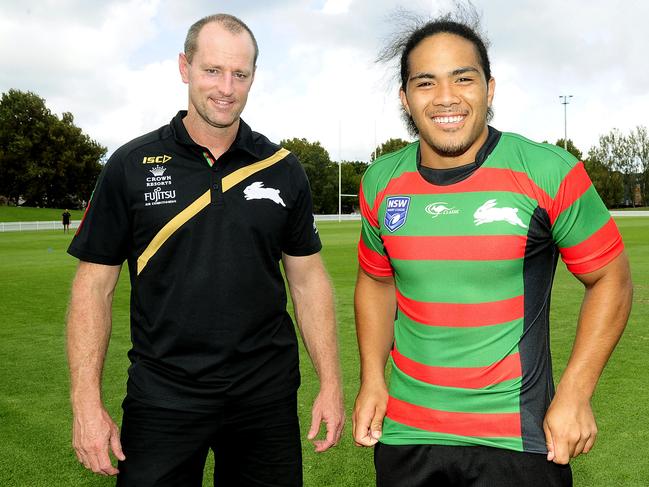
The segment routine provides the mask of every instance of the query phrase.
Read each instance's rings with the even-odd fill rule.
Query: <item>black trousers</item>
[[[400,445],[387,445],[379,443],[375,446],[374,461],[376,469],[377,487],[435,487],[439,486],[468,487],[572,487],[572,473],[569,465],[560,465],[547,461],[545,455],[478,446]]]
[[[268,403],[255,405],[227,404],[209,413],[181,411],[150,406],[128,397],[123,402],[124,413],[121,434],[121,441],[126,460],[118,464],[119,471],[117,486],[126,487],[166,486],[191,487],[202,485],[204,466],[209,449],[213,449],[215,458],[214,485],[220,487],[234,486],[295,487],[302,486],[302,460],[296,394],[287,398]]]

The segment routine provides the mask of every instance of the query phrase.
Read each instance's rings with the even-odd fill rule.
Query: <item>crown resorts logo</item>
[[[154,166],[150,171],[153,175],[157,177],[162,176],[166,170],[166,168],[162,166]]]
[[[167,168],[163,166],[159,165],[151,168],[149,172],[154,176],[146,178],[146,187],[152,187],[167,186],[172,184],[171,176],[169,175],[165,176],[164,174]]]

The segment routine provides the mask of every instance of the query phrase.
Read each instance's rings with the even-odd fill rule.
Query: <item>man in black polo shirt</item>
[[[118,476],[118,485],[200,485],[208,449],[215,451],[215,485],[302,485],[301,454],[296,398],[299,381],[297,342],[293,324],[286,310],[286,293],[279,263],[283,264],[294,305],[298,324],[322,385],[313,407],[309,434],[317,451],[325,451],[339,440],[344,420],[331,286],[319,256],[321,245],[313,219],[311,197],[305,173],[295,157],[253,130],[240,119],[254,75],[258,48],[252,32],[236,17],[221,14],[200,20],[190,28],[179,63],[182,79],[189,87],[189,108],[160,129],[129,142],[114,153],[102,172],[81,225],[68,251],[81,261],[73,284],[68,323],[68,346],[73,414],[73,445],[80,463],[97,473]],[[113,292],[124,260],[128,263],[131,285],[131,360],[121,435],[101,401],[101,372],[111,330],[111,309]],[[327,425],[326,439],[315,440],[322,421]],[[118,469],[111,464],[109,450],[119,459]]]

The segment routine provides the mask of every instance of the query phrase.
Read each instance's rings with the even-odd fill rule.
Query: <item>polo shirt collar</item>
[[[242,150],[258,158],[263,157],[257,151],[254,142],[253,133],[249,125],[242,119],[240,119],[239,127],[235,139],[226,152],[232,152],[238,150]],[[170,125],[175,138],[180,144],[198,147],[204,149],[191,138],[182,120],[187,115],[187,111],[181,109],[172,120]]]

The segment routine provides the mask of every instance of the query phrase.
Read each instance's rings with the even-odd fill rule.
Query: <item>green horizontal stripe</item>
[[[581,197],[559,215],[553,227],[553,235],[559,247],[571,247],[585,241],[605,224],[610,220],[610,214],[602,202],[594,187],[592,185]]]
[[[412,378],[403,373],[393,363],[392,374],[390,380],[390,395],[408,403],[432,409],[451,412],[492,414],[499,413],[518,413],[520,401],[519,395],[521,382],[521,378],[509,380],[481,389],[464,389],[431,385]]]
[[[364,243],[368,248],[382,255],[385,255],[385,250],[382,242],[375,232],[379,232],[363,219],[361,231],[361,236]]]
[[[400,312],[395,325],[395,340],[397,349],[405,356],[417,362],[432,366],[455,367],[479,367],[488,365],[500,360],[509,355],[518,351],[518,346],[523,330],[523,319],[497,325],[478,327],[441,327],[424,325],[411,320]]]
[[[398,423],[386,417],[383,424],[383,431],[380,442],[389,445],[430,444],[454,446],[473,446],[480,445],[518,451],[523,451],[522,438],[500,437],[490,437],[486,438],[478,437],[472,437],[441,433],[431,432]]]
[[[468,235],[472,236],[489,235],[527,235],[527,229],[505,222],[498,221],[477,225],[474,221],[474,212],[490,199],[497,199],[496,208],[510,207],[519,209],[517,214],[524,224],[528,227],[530,218],[538,204],[535,200],[531,199],[525,195],[504,191],[486,191],[482,192],[456,193],[424,195],[411,195],[406,223],[394,232],[385,231],[386,197],[382,202],[379,211],[378,220],[384,232],[394,235],[425,236],[461,236]],[[426,212],[426,208],[434,204],[438,206],[442,203],[454,212],[435,216]]]
[[[396,284],[403,295],[415,301],[466,304],[499,301],[522,295],[524,291],[523,278],[524,259],[489,261],[427,261],[392,259],[391,263],[395,271]]]

